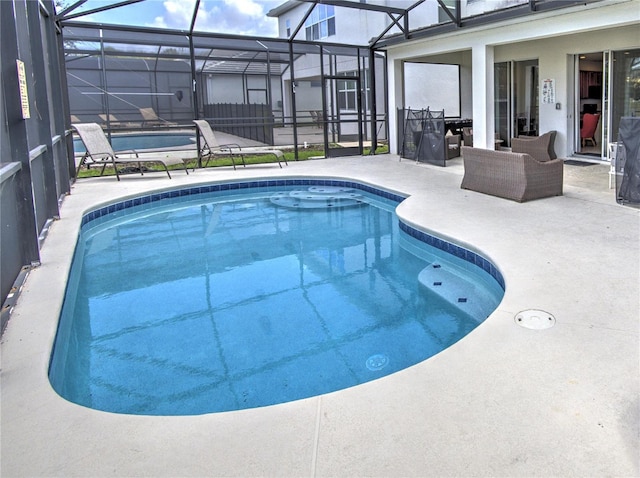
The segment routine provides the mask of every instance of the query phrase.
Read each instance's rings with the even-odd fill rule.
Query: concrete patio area
[[[42,265],[30,273],[2,339],[1,404],[1,476],[6,477],[41,476],[303,476],[388,477],[495,476],[630,477],[639,475],[640,366],[639,355],[640,278],[640,210],[618,205],[608,185],[608,165],[565,166],[564,195],[522,204],[460,189],[463,169],[460,157],[441,168],[398,159],[394,154],[294,162],[280,169],[277,164],[254,165],[234,171],[231,167],[173,173],[171,181],[164,173],[125,176],[119,183],[113,177],[78,180],[62,204],[61,219],[53,224],[42,249]],[[59,397],[49,385],[47,370],[71,260],[83,213],[102,204],[151,190],[218,181],[281,176],[347,178],[410,195],[398,208],[400,219],[482,253],[501,269],[507,289],[500,306],[473,332],[436,356],[388,377],[334,393],[270,407],[198,416],[158,417],[111,414],[80,407]],[[554,327],[536,331],[519,326],[513,317],[525,309],[542,309],[557,319]]]

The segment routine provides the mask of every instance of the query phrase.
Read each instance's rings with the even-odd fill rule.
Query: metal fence
[[[219,103],[217,104],[204,104],[204,111],[205,117],[216,130],[234,135],[239,137],[256,141],[269,145],[274,145],[274,117],[272,109],[270,105],[258,104],[239,104]]]
[[[445,121],[444,111],[431,111],[427,109],[416,110],[406,109],[398,109],[397,117],[399,148],[402,157],[446,167]]]
[[[74,175],[71,134],[65,124],[69,114],[59,32],[56,27],[53,1],[8,0],[0,2],[2,58],[1,91],[5,106],[0,109],[1,132],[0,199],[1,207],[0,268],[2,302],[1,325],[3,331],[20,291],[20,285],[30,269],[40,264],[40,247],[51,222],[59,217],[59,202],[70,190],[70,183]]]
[[[336,148],[341,156],[347,154],[346,143],[367,141],[374,144],[387,139],[386,104],[386,58],[384,52],[354,45],[293,41],[282,38],[261,38],[148,28],[123,27],[66,20],[63,15],[64,48],[72,122],[97,122],[110,132],[125,130],[141,131],[152,124],[145,122],[143,111],[150,110],[159,117],[154,129],[178,129],[193,128],[192,119],[207,119],[217,131],[266,145],[294,147],[296,158],[298,145],[311,144],[324,148],[326,156],[330,148]]]

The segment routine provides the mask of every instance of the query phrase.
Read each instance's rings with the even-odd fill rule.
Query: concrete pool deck
[[[565,166],[564,196],[519,203],[460,189],[462,161],[452,160],[447,168],[419,164],[390,155],[290,162],[282,170],[275,164],[201,170],[187,175],[177,170],[170,181],[164,173],[125,176],[119,183],[112,177],[79,180],[61,206],[61,218],[52,225],[42,249],[42,265],[30,272],[2,339],[1,406],[1,473],[2,477],[42,476],[582,476],[639,476],[639,422],[640,210],[616,205],[613,190],[608,190],[607,166]],[[410,195],[397,211],[404,220],[479,251],[498,266],[506,281],[506,293],[499,307],[472,333],[434,357],[388,377],[335,393],[265,408],[187,417],[154,417],[111,414],[80,407],[59,397],[48,384],[47,369],[68,273],[82,214],[97,205],[151,190],[215,181],[278,176],[315,176],[352,179]],[[555,327],[533,331],[515,324],[514,316],[525,309],[542,309],[556,317]]]

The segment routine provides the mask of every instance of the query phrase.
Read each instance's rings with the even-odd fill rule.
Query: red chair
[[[591,141],[595,147],[597,144],[595,137],[595,131],[596,131],[600,116],[600,114],[595,114],[585,113],[583,116],[582,125],[580,133],[581,139],[581,146],[585,146],[587,141]]]

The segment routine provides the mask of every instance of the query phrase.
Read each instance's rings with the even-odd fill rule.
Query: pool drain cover
[[[517,324],[523,327],[536,330],[546,329],[554,326],[556,322],[555,317],[547,312],[535,309],[530,309],[528,310],[522,311],[517,314],[514,319]]]
[[[383,354],[375,354],[368,358],[366,362],[366,365],[369,370],[375,371],[380,370],[386,366],[389,362],[389,358]]]

